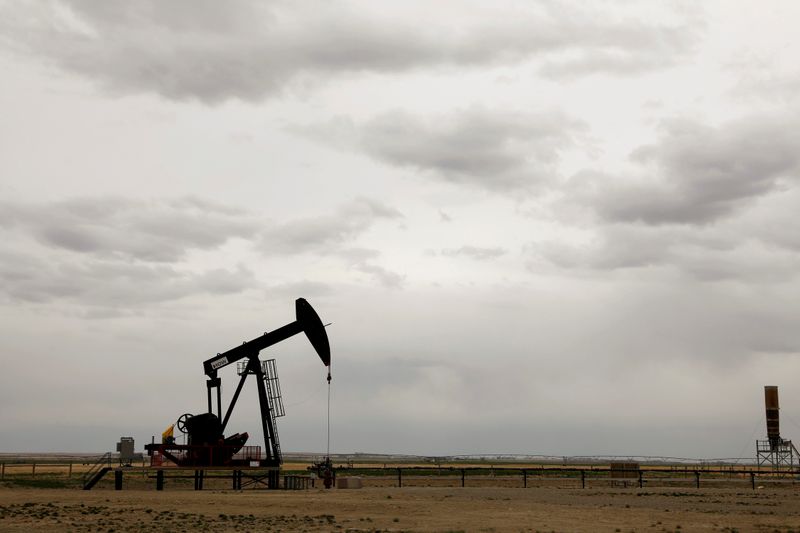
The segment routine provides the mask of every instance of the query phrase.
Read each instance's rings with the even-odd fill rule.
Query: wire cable
[[[327,413],[327,439],[326,458],[330,459],[330,423],[331,401],[331,376],[330,365],[328,368],[327,382],[328,384],[328,390]]]

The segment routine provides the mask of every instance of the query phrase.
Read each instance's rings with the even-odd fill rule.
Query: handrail
[[[93,466],[87,471],[83,474],[82,479],[82,484],[85,486],[89,480],[90,480],[103,468],[111,466],[112,452],[107,452],[101,456]]]

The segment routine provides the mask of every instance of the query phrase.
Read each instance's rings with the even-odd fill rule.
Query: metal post
[[[700,473],[699,471],[695,471],[696,483],[696,488],[700,488]]]
[[[156,490],[161,492],[164,488],[164,472],[163,470],[159,470],[157,471],[156,480]]]
[[[523,487],[526,488],[527,488],[527,470],[523,469]]]
[[[5,463],[1,463],[3,464],[0,464],[0,480],[4,479],[5,471]]]
[[[462,468],[461,471],[461,486],[464,487],[465,487],[465,469]]]
[[[397,468],[398,480],[398,487],[402,487],[402,470],[401,468]]]
[[[755,474],[754,472],[750,472],[751,484],[753,490],[755,490],[756,486],[755,481]]]
[[[121,469],[117,469],[116,471],[115,469],[115,490],[118,490],[116,491],[122,490],[123,484],[123,472]]]
[[[69,464],[68,476],[70,479],[72,475],[73,465],[72,463]]]
[[[640,470],[638,474],[639,476],[639,488],[643,488],[643,471]]]
[[[585,471],[583,470],[580,471],[581,475],[581,482],[582,488],[585,488]]]
[[[36,463],[33,463],[32,466],[32,477],[35,477],[36,469]]]

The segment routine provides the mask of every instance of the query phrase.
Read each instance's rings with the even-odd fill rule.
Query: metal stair
[[[112,469],[111,464],[112,454],[111,452],[107,452],[97,460],[97,461],[82,477],[83,490],[89,490]]]

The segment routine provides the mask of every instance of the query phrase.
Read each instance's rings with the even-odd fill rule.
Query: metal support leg
[[[115,471],[115,490],[122,490],[123,486],[123,471],[119,469]]]
[[[156,490],[161,492],[164,488],[164,471],[162,470],[158,470],[156,474]]]

